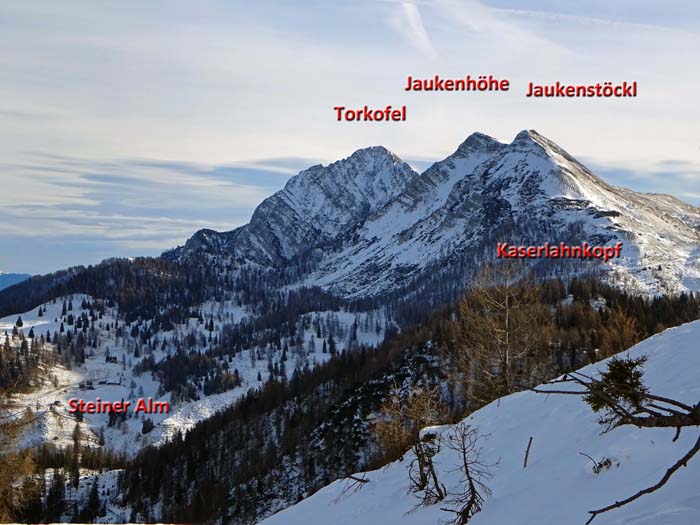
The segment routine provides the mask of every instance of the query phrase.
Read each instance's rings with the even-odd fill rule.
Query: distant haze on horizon
[[[0,201],[1,267],[6,272],[43,273],[78,264],[93,264],[107,257],[154,255],[182,243],[199,228],[229,230],[248,221],[255,206],[302,169],[319,162],[329,163],[367,146],[382,144],[419,169],[450,154],[472,132],[479,131],[509,142],[521,129],[535,129],[561,146],[608,182],[641,191],[671,194],[698,207],[700,203],[700,103],[700,71],[695,66],[700,48],[700,4],[687,0],[663,4],[633,1],[564,3],[551,0],[419,1],[362,1],[345,4],[308,2],[287,3],[163,0],[98,4],[84,0],[64,4],[48,1],[8,1],[0,5],[0,41],[4,51],[0,71],[0,178],[5,198]],[[637,80],[640,94],[634,99],[526,99],[527,82],[547,84],[558,81],[576,84]],[[403,91],[407,75],[430,78],[436,74],[446,77],[488,74],[511,81],[508,93],[413,93]],[[336,123],[333,105],[384,107],[388,105],[409,107],[406,123]]]

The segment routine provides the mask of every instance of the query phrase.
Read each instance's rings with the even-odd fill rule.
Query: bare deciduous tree
[[[447,496],[447,491],[445,487],[439,479],[433,459],[440,451],[441,443],[441,435],[429,431],[420,436],[413,448],[414,458],[409,466],[409,477],[410,485],[409,490],[414,493],[420,494],[420,501],[419,506],[432,505],[441,501]]]
[[[374,425],[374,432],[383,450],[388,457],[401,457],[410,446],[414,456],[408,467],[409,491],[419,495],[420,501],[419,505],[431,505],[443,500],[447,494],[445,487],[439,480],[433,459],[440,449],[439,435],[426,431],[421,437],[420,432],[422,428],[444,422],[446,410],[442,403],[438,386],[430,387],[424,386],[403,397],[399,386],[395,384],[380,411],[380,415]]]
[[[419,429],[428,426],[443,423],[446,417],[446,409],[441,400],[440,388],[436,385],[432,387],[425,386],[414,392],[407,398],[407,415],[414,428]]]
[[[420,429],[424,427],[444,422],[446,410],[442,403],[438,387],[423,387],[403,396],[399,386],[394,384],[387,398],[381,407],[379,415],[373,426],[374,433],[385,455],[390,458],[402,457],[404,452],[410,448],[412,443],[416,443]]]
[[[508,261],[496,266],[486,265],[473,281],[468,292],[458,303],[460,322],[459,343],[452,349],[450,359],[463,376],[467,397],[479,407],[499,397],[538,383],[537,378],[547,372],[542,369],[548,361],[548,356],[538,355],[545,348],[553,330],[553,323],[549,310],[542,300],[540,288],[523,277],[522,268],[518,263]]]
[[[21,482],[34,472],[34,463],[30,451],[18,451],[15,446],[22,429],[32,421],[32,416],[26,413],[20,418],[13,416],[9,411],[9,401],[5,391],[0,388],[0,522],[12,521],[16,511],[22,508],[32,495],[33,486]]]
[[[450,497],[447,502],[456,505],[457,509],[442,509],[457,514],[452,523],[456,525],[465,525],[477,513],[481,510],[486,498],[490,496],[491,492],[485,482],[492,477],[492,469],[496,464],[488,465],[481,460],[481,448],[480,444],[481,438],[476,428],[472,427],[465,422],[461,422],[453,427],[447,435],[445,446],[458,453],[460,463],[457,469],[461,474],[457,492]]]
[[[623,351],[631,347],[635,344],[640,341],[640,333],[636,322],[634,318],[626,314],[621,308],[617,307],[611,310],[609,314],[610,318],[606,326],[601,329],[600,340],[600,352],[597,358],[606,358]]]
[[[410,447],[412,436],[412,432],[407,415],[407,407],[402,397],[400,387],[395,383],[381,407],[377,418],[373,425],[373,430],[383,454],[388,458],[402,457],[404,452]]]

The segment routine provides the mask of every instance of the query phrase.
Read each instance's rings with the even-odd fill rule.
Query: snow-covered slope
[[[14,414],[21,415],[29,408],[35,417],[34,423],[22,437],[20,446],[35,446],[44,443],[65,446],[73,443],[73,431],[77,422],[76,415],[68,411],[71,398],[89,401],[132,401],[132,409],[139,399],[151,397],[155,401],[169,402],[169,413],[136,414],[131,410],[125,421],[109,426],[109,414],[86,414],[80,425],[83,445],[98,446],[101,433],[109,450],[134,455],[145,445],[162,444],[179,432],[183,434],[200,422],[231,405],[251,389],[260,387],[269,379],[271,364],[281,365],[280,351],[254,346],[243,349],[234,356],[213,358],[211,374],[224,370],[235,370],[241,384],[219,393],[206,393],[201,380],[192,382],[197,399],[173,400],[171,392],[165,391],[158,375],[148,370],[140,370],[146,359],[160,364],[178,353],[178,340],[189,338],[196,341],[192,351],[206,351],[208,338],[219,336],[225,326],[234,327],[251,316],[247,308],[213,301],[201,305],[199,309],[206,318],[213,321],[211,333],[197,318],[192,318],[170,330],[157,332],[158,344],[144,345],[138,336],[125,329],[117,333],[115,325],[126,326],[118,316],[116,307],[106,308],[83,333],[89,341],[94,340],[97,346],[87,345],[85,361],[69,368],[59,363],[45,370],[31,390],[13,395],[10,406]],[[287,378],[291,378],[295,370],[315,366],[329,360],[332,355],[325,350],[326,331],[321,335],[312,328],[315,323],[333,325],[337,340],[335,344],[338,352],[356,345],[375,346],[383,340],[385,319],[377,312],[352,313],[345,311],[321,311],[305,314],[298,336],[299,346],[291,339],[282,338],[281,344],[289,344],[289,357],[284,369]],[[55,340],[56,334],[81,332],[74,321],[84,315],[91,317],[94,299],[88,295],[78,294],[59,298],[17,315],[0,318],[0,334],[19,351],[20,339],[11,335],[19,318],[23,321],[20,331],[32,345],[31,333],[37,340],[43,336]],[[153,430],[143,435],[143,422],[148,417],[154,424]],[[55,343],[47,343],[47,353],[57,352]],[[66,312],[61,312],[64,304],[70,305]]]
[[[543,525],[584,524],[589,517],[587,512],[628,496],[659,481],[667,468],[685,454],[695,441],[700,429],[687,427],[674,444],[674,429],[642,429],[626,426],[605,433],[589,406],[576,396],[547,395],[524,392],[499,399],[465,419],[483,435],[482,461],[493,464],[493,478],[487,482],[493,494],[470,523],[476,525],[538,524]],[[414,457],[408,453],[404,459],[367,474],[368,481],[356,491],[345,492],[347,481],[337,481],[296,505],[262,521],[260,525],[437,525],[455,517],[440,508],[451,506],[444,503],[416,508],[419,501],[408,491],[408,465]],[[700,401],[700,353],[697,342],[700,337],[700,321],[664,331],[646,340],[626,352],[632,356],[648,355],[645,379],[652,392],[691,404]],[[697,525],[700,521],[700,458],[696,457],[674,475],[665,487],[622,508],[598,516],[594,522],[600,525]],[[454,470],[459,465],[456,453],[444,447],[435,458],[439,477],[449,491],[454,491],[458,475]],[[612,466],[595,474],[592,462],[580,453],[584,453],[599,461],[609,457]],[[605,360],[581,370],[590,375],[605,366]],[[531,436],[533,440],[527,468],[523,468],[524,453]],[[447,426],[430,429],[445,435],[451,428]]]
[[[383,147],[367,148],[328,166],[314,166],[291,179],[285,188],[259,205],[248,225],[222,234],[207,229],[196,233],[184,247],[168,253],[166,257],[184,257],[190,252],[202,250],[238,260],[283,267],[313,258],[317,263],[305,281],[348,297],[375,296],[439,268],[447,267],[457,258],[469,258],[474,269],[485,259],[494,258],[498,241],[527,244],[589,241],[593,246],[624,242],[623,256],[601,267],[609,279],[631,290],[654,294],[700,289],[700,210],[669,196],[644,194],[608,185],[553,142],[533,131],[521,131],[509,145],[479,133],[472,134],[454,153],[419,175]],[[574,264],[563,264],[575,274]]]

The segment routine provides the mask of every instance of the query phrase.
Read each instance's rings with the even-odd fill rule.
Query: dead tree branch
[[[652,394],[643,383],[643,366],[646,361],[646,355],[638,358],[612,358],[608,363],[608,367],[596,378],[578,372],[574,372],[545,384],[573,383],[583,388],[583,391],[550,390],[546,388],[533,388],[533,392],[548,394],[579,395],[588,403],[595,412],[603,412],[599,422],[607,427],[604,433],[621,425],[631,425],[641,428],[675,428],[675,434],[672,441],[677,441],[683,427],[700,426],[700,403],[692,406],[673,399]],[[589,511],[590,517],[586,525],[590,524],[596,516],[628,504],[663,487],[675,472],[687,465],[688,461],[700,451],[700,436],[696,443],[688,452],[669,468],[659,482],[638,492],[631,496],[599,509]],[[581,453],[597,464],[591,457]]]
[[[688,461],[696,454],[700,451],[700,435],[693,447],[680,459],[668,469],[662,478],[656,484],[642,490],[627,498],[596,510],[589,511],[590,517],[586,524],[589,525],[597,515],[601,514],[628,504],[645,495],[653,492],[665,485],[674,473],[682,467],[687,466]]]

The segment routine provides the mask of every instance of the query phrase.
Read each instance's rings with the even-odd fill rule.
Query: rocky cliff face
[[[314,260],[303,282],[318,285],[345,296],[376,296],[429,272],[450,266],[457,257],[474,267],[495,255],[497,241],[525,244],[565,241],[600,245],[623,241],[622,257],[596,268],[614,281],[646,294],[700,289],[700,210],[671,197],[639,193],[607,184],[556,144],[532,130],[521,131],[509,145],[475,132],[451,155],[420,174],[383,147],[366,148],[328,166],[314,166],[293,177],[282,190],[260,203],[248,225],[229,232],[198,231],[184,247],[168,254],[179,258],[198,251],[229,257],[237,261],[283,268]],[[570,268],[574,274],[581,262],[568,262]]]
[[[209,230],[200,230],[185,245],[184,252],[201,250],[230,255],[238,259],[246,259],[264,265],[280,265],[314,248],[325,246],[365,221],[369,215],[389,202],[418,175],[411,167],[383,147],[369,147],[356,152],[348,158],[326,166],[318,165],[303,171],[289,181],[283,190],[264,200],[256,209],[249,224],[229,232],[220,233]]]

